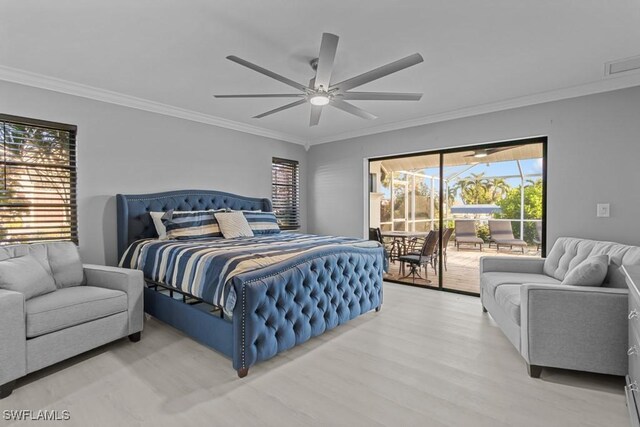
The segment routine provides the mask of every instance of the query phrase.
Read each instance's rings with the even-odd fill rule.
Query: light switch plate
[[[597,217],[610,217],[610,204],[608,203],[601,203],[597,204]]]

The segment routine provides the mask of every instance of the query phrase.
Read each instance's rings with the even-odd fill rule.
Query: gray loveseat
[[[15,245],[0,247],[0,399],[12,393],[16,379],[38,370],[112,341],[128,336],[134,342],[139,340],[143,324],[143,278],[142,271],[92,265],[82,265],[76,246],[69,241],[26,245]]]
[[[530,377],[539,377],[542,367],[553,367],[624,376],[627,372],[627,330],[628,292],[620,265],[640,265],[640,248],[613,243],[572,238],[559,238],[546,259],[515,257],[483,257],[480,262],[482,311],[488,312],[527,362]],[[603,286],[588,286],[562,285],[562,281],[571,269],[587,258],[594,255],[607,255],[610,261]]]

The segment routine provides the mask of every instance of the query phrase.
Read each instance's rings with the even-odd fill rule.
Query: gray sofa
[[[70,242],[52,242],[32,245],[16,245],[0,247],[0,399],[12,393],[16,379],[38,370],[112,341],[128,336],[134,342],[140,340],[140,333],[143,328],[143,281],[142,271],[92,265],[82,265],[76,246]]]
[[[552,367],[624,376],[627,372],[627,316],[628,292],[620,265],[640,265],[640,248],[613,243],[572,238],[559,238],[546,259],[515,257],[483,257],[480,262],[481,296],[483,311],[488,312],[527,362],[530,377],[540,377],[542,367]],[[609,255],[609,264],[603,286],[585,286],[565,285],[561,283],[569,271],[588,257],[595,255]]]

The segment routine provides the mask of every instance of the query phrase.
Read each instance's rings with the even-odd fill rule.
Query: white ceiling
[[[640,84],[640,72],[630,72],[615,78],[604,78],[604,62],[640,55],[640,2],[636,0],[528,0],[445,0],[363,1],[325,0],[321,1],[159,0],[59,0],[53,1],[7,0],[0,2],[0,78],[134,106],[303,143],[316,143],[476,113]],[[250,118],[254,115],[285,104],[292,100],[240,99],[213,99],[213,93],[290,92],[290,87],[224,59],[233,54],[305,84],[314,75],[307,62],[317,55],[322,32],[331,32],[340,36],[332,82],[342,80],[416,52],[425,58],[425,62],[357,89],[364,91],[424,92],[420,102],[352,101],[379,117],[368,122],[333,108],[325,108],[319,126],[310,129],[308,104],[261,119]]]

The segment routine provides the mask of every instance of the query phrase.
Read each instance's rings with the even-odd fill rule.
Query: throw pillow
[[[218,237],[223,237],[217,220],[214,215],[216,211],[205,211],[183,212],[170,210],[165,213],[162,218],[162,222],[166,229],[166,238],[170,239],[185,240]]]
[[[215,216],[220,226],[220,229],[225,239],[241,237],[253,237],[254,234],[242,211],[230,212],[216,213]]]
[[[243,213],[252,230],[254,235],[273,234],[281,233],[276,216],[273,212],[249,211],[243,211]]]
[[[595,255],[587,258],[568,272],[562,282],[562,285],[587,286],[597,287],[602,285],[607,274],[609,261],[608,255]]]
[[[57,290],[56,285],[53,278],[45,270],[33,255],[26,255],[19,257],[6,259],[0,262],[0,288],[6,290],[19,292],[25,295],[25,300]]]

